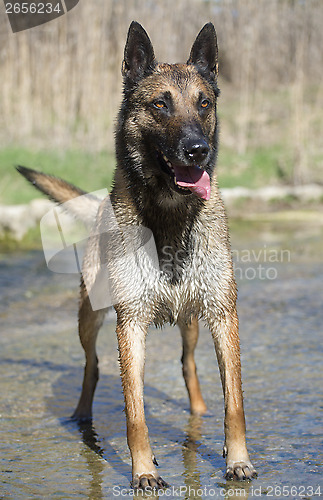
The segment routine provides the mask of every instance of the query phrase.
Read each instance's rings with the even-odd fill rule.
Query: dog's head
[[[160,64],[156,61],[153,48],[147,33],[140,24],[133,22],[130,26],[127,39],[122,70],[124,78],[124,100],[121,109],[117,134],[117,153],[119,164],[124,164],[130,178],[139,178],[148,187],[173,200],[178,200],[187,195],[192,195],[204,200],[210,199],[211,180],[217,153],[217,130],[216,103],[219,92],[217,85],[217,45],[215,29],[211,23],[205,25],[198,35],[192,47],[187,64]]]

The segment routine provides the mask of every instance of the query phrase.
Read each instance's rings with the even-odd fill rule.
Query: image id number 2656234
[[[6,3],[5,6],[7,14],[48,14],[55,13],[59,14],[61,11],[61,4],[59,3],[55,4],[51,3],[33,2],[29,3],[29,2],[16,3],[12,2],[13,3]]]
[[[321,497],[321,486],[268,486],[266,489],[266,496],[269,497],[279,498],[284,497],[288,497],[293,496],[294,498],[301,497],[310,497],[314,496]]]

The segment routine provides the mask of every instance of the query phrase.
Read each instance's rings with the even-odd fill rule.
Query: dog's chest
[[[226,238],[222,236],[221,218],[212,216],[195,218],[191,223],[181,217],[170,221],[161,218],[147,221],[143,219],[141,228],[145,229],[138,240],[127,231],[127,246],[131,251],[127,251],[125,258],[120,260],[120,266],[113,262],[113,272],[118,298],[132,317],[142,318],[160,325],[166,322],[176,323],[180,319],[189,319],[193,316],[205,316],[206,311],[211,310],[216,313],[223,301],[223,291],[231,289],[232,269],[230,249]]]
[[[226,248],[220,245],[209,247],[208,238],[200,234],[198,238],[193,235],[186,245],[173,244],[169,241],[157,250],[156,259],[147,261],[147,256],[143,252],[142,259],[136,262],[140,265],[140,270],[136,274],[141,277],[136,303],[141,310],[147,308],[154,311],[154,322],[161,325],[166,322],[175,323],[181,318],[189,320],[193,316],[199,316],[209,308],[216,309],[216,304],[219,299],[221,286],[230,278],[225,276],[228,266],[222,262],[228,262],[228,253]]]

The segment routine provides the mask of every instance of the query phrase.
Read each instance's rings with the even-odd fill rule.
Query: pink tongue
[[[175,175],[177,184],[182,187],[190,189],[190,191],[199,197],[205,200],[209,200],[211,191],[210,184],[210,179],[208,173],[197,166],[179,166],[173,165]]]

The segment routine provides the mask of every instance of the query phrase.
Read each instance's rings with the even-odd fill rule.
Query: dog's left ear
[[[133,21],[129,28],[124,54],[124,59],[122,67],[122,73],[126,80],[127,80],[131,83],[135,83],[148,74],[155,67],[156,63],[153,47],[148,35],[142,26],[137,22]]]
[[[196,66],[203,75],[212,79],[216,79],[218,72],[218,57],[217,38],[215,29],[212,23],[206,23],[197,36],[191,50],[190,56],[186,64],[192,64]]]

